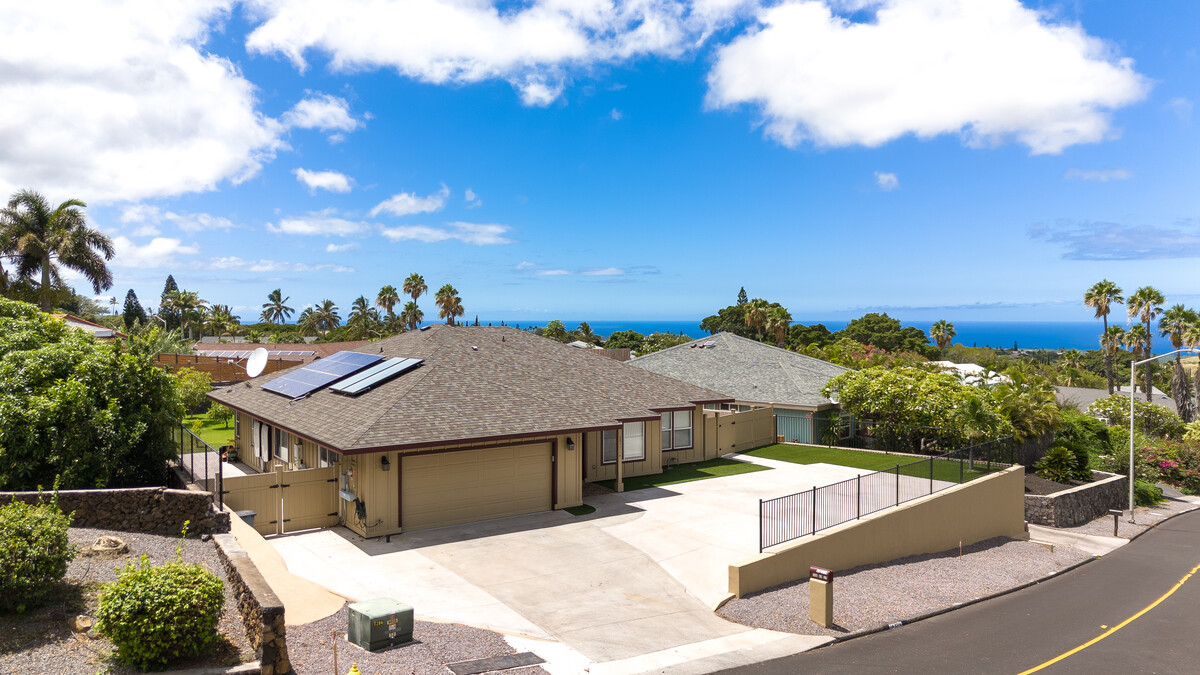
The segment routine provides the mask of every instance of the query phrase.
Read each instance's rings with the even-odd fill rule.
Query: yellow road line
[[[1142,616],[1157,606],[1173,594],[1190,578],[1200,570],[1200,564],[1197,564],[1168,591],[1152,603],[1122,622],[1093,639],[1037,666],[1019,673],[1018,675],[1027,675],[1044,669],[1085,649],[1101,641]]]

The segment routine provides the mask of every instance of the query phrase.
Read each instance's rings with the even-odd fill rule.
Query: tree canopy
[[[870,345],[894,352],[901,351],[911,351],[930,358],[938,356],[939,350],[929,345],[929,338],[921,329],[914,327],[902,327],[900,322],[884,313],[868,313],[861,317],[850,321],[844,329],[834,334],[835,339],[846,337],[866,345]]]
[[[173,451],[170,433],[181,417],[182,408],[172,377],[154,364],[153,353],[137,344],[103,343],[40,312],[33,305],[0,299],[0,489],[18,490],[50,487],[58,477],[62,489],[164,484],[166,461]]]

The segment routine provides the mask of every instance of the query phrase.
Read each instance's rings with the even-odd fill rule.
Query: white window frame
[[[622,458],[624,462],[637,461],[642,461],[646,459],[645,440],[645,422],[628,422],[623,424],[622,433]]]
[[[318,451],[318,468],[324,468],[332,466],[341,460],[340,454],[323,446],[319,446]]]
[[[617,453],[619,445],[618,440],[618,429],[605,429],[601,431],[601,464],[615,464],[617,460]]]
[[[276,437],[273,447],[274,457],[287,464],[290,460],[291,450],[290,446],[291,438],[288,432],[276,429],[275,435]]]
[[[240,423],[241,417],[241,413],[234,412],[235,434],[235,441],[240,440],[240,429],[241,425]]]
[[[679,410],[677,411],[669,411],[662,413],[661,422],[662,451],[690,449],[694,447],[693,425],[693,410]],[[677,434],[681,431],[687,431],[687,443],[683,444],[677,441]],[[686,418],[686,426],[680,425],[680,419]]]

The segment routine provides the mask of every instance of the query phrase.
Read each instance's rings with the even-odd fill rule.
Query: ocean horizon
[[[953,343],[977,347],[1037,349],[1072,349],[1085,350],[1098,349],[1102,322],[1074,321],[1053,322],[1043,321],[955,321],[954,325],[957,334]],[[593,332],[605,337],[616,331],[631,330],[644,334],[663,332],[686,335],[693,338],[705,337],[709,334],[699,328],[699,320],[613,320],[588,320]],[[806,320],[792,322],[804,325],[824,324],[832,333],[844,329],[848,320]],[[505,319],[505,325],[526,328],[530,326],[543,327],[549,322],[545,320],[518,320],[512,321]],[[917,327],[927,333],[934,321],[901,321],[901,325]],[[563,320],[568,330],[574,330],[581,321]],[[500,321],[479,319],[482,325],[500,325]],[[1118,321],[1113,325],[1124,325]]]

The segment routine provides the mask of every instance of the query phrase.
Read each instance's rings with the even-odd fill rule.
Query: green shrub
[[[1135,504],[1138,506],[1153,506],[1164,500],[1162,490],[1152,483],[1139,479],[1135,481],[1134,490]]]
[[[118,570],[118,580],[106,586],[101,593],[97,612],[98,630],[115,644],[119,660],[144,670],[161,669],[174,660],[192,657],[204,652],[217,638],[216,627],[221,616],[224,594],[222,581],[200,565],[185,563],[177,559],[158,566],[151,566],[147,557],[143,555],[140,564],[128,563],[123,570]]]
[[[1045,479],[1060,483],[1068,483],[1072,476],[1075,465],[1075,456],[1065,445],[1053,445],[1042,459],[1035,465],[1037,475]]]
[[[1135,397],[1134,402],[1135,427],[1137,431],[1153,436],[1167,438],[1181,438],[1186,430],[1183,422],[1175,412],[1164,406],[1148,403]],[[1130,399],[1126,396],[1116,394],[1094,401],[1089,407],[1087,412],[1106,421],[1109,425],[1128,428],[1129,422]]]
[[[69,541],[67,532],[72,518],[59,512],[56,498],[47,504],[41,503],[32,505],[14,500],[0,508],[0,582],[0,611],[22,613],[45,602],[53,591],[55,584],[65,576],[69,562],[75,557],[77,550]]]
[[[1191,443],[1200,443],[1200,420],[1186,424],[1185,431],[1182,439],[1186,442]]]
[[[1103,421],[1080,412],[1072,408],[1066,408],[1061,411],[1060,419],[1055,432],[1055,439],[1083,445],[1089,453],[1099,455],[1113,453],[1110,429]]]

